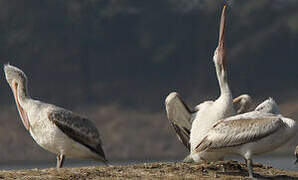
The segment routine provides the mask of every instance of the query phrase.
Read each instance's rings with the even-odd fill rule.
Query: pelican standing
[[[232,97],[231,93],[227,85],[226,78],[226,73],[224,72],[225,66],[224,32],[225,18],[226,7],[224,7],[222,14],[219,39],[219,43],[218,47],[215,52],[214,57],[214,62],[216,67],[218,80],[221,88],[221,93],[220,100],[214,101],[206,101],[198,105],[192,110],[185,103],[177,92],[173,92],[168,95],[165,101],[167,116],[177,135],[179,140],[183,143],[188,150],[191,151],[190,144],[190,133],[193,121],[196,119],[196,121],[201,121],[201,123],[205,123],[207,120],[199,120],[198,116],[205,116],[205,114],[214,114],[215,109],[217,104],[226,103],[222,101],[226,101],[228,105],[223,105],[223,107],[217,110],[223,109],[223,111],[228,111],[227,115],[234,115],[235,113],[233,106],[238,114],[247,112],[251,110],[252,104],[252,100],[250,96],[246,94],[244,94],[236,98],[232,101],[232,105],[230,105]],[[223,117],[221,117],[224,113],[213,120],[207,119],[212,122],[208,123],[211,124]],[[192,157],[187,157],[184,161],[192,161]],[[202,108],[204,112],[201,112]]]
[[[45,103],[31,98],[28,92],[27,85],[27,75],[18,68],[8,64],[4,66],[5,75],[8,83],[12,90],[18,111],[25,128],[29,131],[34,140],[43,148],[57,155],[57,168],[62,167],[65,157],[95,159],[107,163],[104,152],[101,146],[101,141],[99,133],[94,124],[89,120],[73,113],[72,112],[54,105]]]
[[[207,133],[201,142],[197,144],[194,150],[196,152],[214,152],[219,153],[225,156],[229,154],[237,154],[242,156],[245,160],[247,164],[249,176],[253,178],[252,159],[253,155],[264,153],[275,149],[281,146],[294,136],[297,130],[297,124],[294,120],[285,117],[281,115],[277,105],[273,99],[269,98],[257,107],[255,111],[231,117],[221,120],[213,125],[213,126]]]
[[[212,126],[216,122],[221,119],[231,116],[235,115],[236,113],[233,106],[233,102],[232,93],[229,87],[227,79],[226,64],[226,54],[224,37],[225,33],[226,11],[226,7],[225,5],[222,11],[219,33],[218,45],[214,53],[213,60],[215,65],[217,77],[219,83],[220,89],[220,95],[218,99],[214,101],[208,101],[201,104],[196,108],[200,110],[195,114],[190,133],[190,144],[191,152],[190,156],[195,162],[206,161],[211,161],[220,160],[224,158],[221,154],[211,153],[199,153],[194,150],[196,146],[203,138],[207,132]]]

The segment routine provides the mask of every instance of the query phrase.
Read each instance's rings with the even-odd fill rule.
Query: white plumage
[[[36,100],[32,99],[27,91],[27,77],[20,69],[10,65],[5,65],[4,69],[7,81],[12,89],[19,114],[25,127],[30,133],[34,140],[43,148],[53,153],[57,154],[57,168],[62,167],[64,156],[78,158],[87,158],[99,160],[106,163],[105,154],[101,147],[101,140],[97,129],[93,123],[87,119],[82,117],[62,108]]]
[[[223,118],[231,116],[236,114],[233,105],[233,100],[231,92],[227,81],[226,62],[224,39],[225,26],[226,6],[224,6],[221,17],[218,46],[215,51],[213,59],[215,66],[218,80],[220,88],[220,95],[218,99],[214,101],[209,101],[199,105],[197,108],[199,109],[195,115],[192,125],[190,133],[191,157],[196,163],[203,160],[208,160],[212,161],[215,160],[219,160],[223,158],[221,154],[209,153],[205,153],[203,154],[194,150],[197,144],[202,141],[203,138],[207,132],[212,126],[214,123]]]
[[[252,155],[259,154],[274,150],[284,144],[295,135],[297,128],[297,124],[294,120],[282,116],[276,104],[272,98],[269,98],[257,107],[255,111],[227,118],[215,123],[213,126],[204,137],[202,141],[195,146],[195,151],[199,153],[208,153],[213,152],[224,156],[230,154],[238,154],[245,158],[248,164],[249,172],[249,176],[253,177],[252,168]]]
[[[210,127],[213,123],[222,118],[233,115],[236,113],[233,108],[234,107],[238,113],[242,113],[247,112],[251,109],[252,104],[252,100],[250,96],[246,94],[241,95],[232,101],[232,96],[228,86],[227,81],[225,69],[225,56],[224,39],[225,13],[226,9],[224,7],[221,20],[219,40],[218,48],[215,51],[213,60],[216,68],[217,76],[220,85],[221,95],[216,101],[206,101],[196,106],[192,109],[189,108],[177,92],[173,92],[168,95],[165,101],[167,116],[171,123],[177,135],[179,140],[183,143],[188,150],[191,151],[190,139],[190,135],[191,127],[193,132],[191,141],[194,143],[200,140]],[[193,161],[192,157],[188,156],[185,160],[186,162]],[[218,160],[214,155],[212,158]],[[195,122],[193,125],[193,120]]]

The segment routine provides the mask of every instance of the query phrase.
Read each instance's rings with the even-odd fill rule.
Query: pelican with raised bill
[[[62,167],[65,157],[95,159],[107,164],[104,151],[103,150],[99,132],[95,126],[91,121],[72,112],[54,105],[45,103],[31,98],[28,92],[27,85],[27,77],[23,71],[18,68],[8,64],[3,67],[4,68],[6,79],[12,90],[19,115],[25,127],[30,133],[34,140],[43,148],[57,155],[57,168]]]
[[[224,33],[225,35],[226,6],[224,6],[221,17],[219,32],[218,46],[214,52],[213,61],[215,65],[218,80],[220,88],[220,97],[214,101],[206,101],[198,105],[192,110],[184,103],[178,93],[174,92],[170,93],[166,99],[165,103],[166,105],[167,116],[175,130],[179,140],[180,140],[191,153],[191,154],[184,159],[184,162],[198,161],[202,161],[202,154],[204,160],[220,160],[223,158],[220,154],[218,156],[213,153],[196,154],[193,150],[193,145],[199,142],[207,132],[207,131],[212,125],[214,123],[223,118],[235,115],[236,113],[243,113],[249,111],[252,105],[252,101],[249,95],[245,94],[238,97],[233,100],[231,91],[230,91],[227,80],[226,63],[226,55]]]
[[[247,164],[249,176],[253,178],[252,157],[254,155],[264,153],[275,149],[283,145],[295,135],[297,130],[297,124],[294,120],[285,117],[281,115],[277,105],[273,99],[269,97],[269,99],[260,104],[254,111],[238,115],[221,120],[213,125],[213,126],[207,133],[201,142],[196,145],[195,150],[197,152],[214,152],[222,154],[224,156],[232,154],[237,154],[242,156],[245,160]]]

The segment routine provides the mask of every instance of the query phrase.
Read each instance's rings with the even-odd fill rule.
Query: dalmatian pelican
[[[57,168],[62,167],[65,157],[80,158],[93,159],[101,161],[106,164],[108,164],[103,150],[99,132],[93,123],[89,120],[63,108],[37,100],[31,98],[28,91],[27,84],[27,77],[23,71],[18,68],[8,64],[3,67],[4,69],[6,79],[13,93],[18,112],[25,127],[38,145],[47,150],[57,155]]]

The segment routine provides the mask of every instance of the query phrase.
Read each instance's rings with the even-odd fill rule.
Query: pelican
[[[226,11],[226,4],[222,11],[219,32],[219,36],[218,45],[214,53],[213,60],[216,70],[217,78],[219,83],[220,89],[220,94],[219,98],[214,101],[207,101],[197,106],[196,109],[198,110],[193,118],[193,122],[191,127],[190,136],[189,143],[190,141],[190,158],[196,162],[204,161],[208,160],[209,161],[221,160],[223,158],[221,154],[211,153],[199,153],[194,150],[196,146],[203,138],[207,132],[212,126],[216,122],[221,119],[231,116],[235,115],[236,113],[233,106],[233,100],[231,91],[229,87],[227,79],[226,62],[226,54],[224,37],[225,33]],[[235,102],[240,102],[240,98],[235,100]]]
[[[224,36],[225,16],[226,8],[225,5],[222,14],[221,22],[219,39],[219,43],[214,55],[214,61],[221,92],[221,95],[217,101],[206,101],[198,105],[192,110],[185,103],[177,92],[173,92],[168,95],[165,101],[167,116],[177,135],[179,140],[183,143],[188,150],[191,151],[190,138],[190,133],[193,121],[195,120],[197,125],[193,128],[194,134],[198,134],[194,132],[200,132],[200,136],[215,122],[220,119],[229,115],[233,115],[237,112],[239,114],[247,112],[251,110],[252,104],[252,100],[250,96],[246,94],[241,95],[232,101],[232,96],[228,86],[227,81],[225,69],[225,55],[224,40]],[[185,162],[193,161],[191,157],[189,156],[184,159]],[[201,131],[201,127],[204,127],[205,131]],[[208,125],[202,126],[197,124],[207,124]],[[234,108],[236,111],[235,113]]]
[[[297,130],[297,124],[294,120],[285,117],[281,115],[278,106],[272,98],[269,98],[258,106],[254,111],[234,116],[221,120],[213,125],[211,129],[206,134],[202,141],[196,145],[194,151],[203,153],[210,152],[214,152],[219,153],[225,156],[229,154],[236,154],[240,155],[244,158],[248,168],[249,177],[253,177],[252,160],[253,155],[264,153],[275,149],[281,146],[294,136]]]
[[[226,7],[225,6],[222,13],[220,29],[219,42],[218,46],[214,54],[214,61],[216,69],[218,79],[221,90],[221,94],[220,98],[216,101],[206,101],[198,105],[192,110],[185,103],[177,92],[173,92],[168,95],[165,101],[167,116],[176,133],[179,139],[189,151],[191,151],[190,138],[190,133],[193,121],[196,120],[197,124],[205,123],[205,130],[200,136],[215,122],[220,119],[226,116],[230,115],[234,115],[237,112],[239,114],[247,112],[251,110],[252,104],[252,99],[248,94],[244,94],[236,98],[232,102],[232,96],[230,91],[226,80],[225,63],[224,33]],[[202,126],[196,125],[193,131],[197,131],[200,132]],[[184,159],[185,162],[190,162],[194,160],[189,156]],[[215,117],[216,112],[220,113],[218,117]],[[236,110],[236,112],[233,109],[233,106]]]
[[[4,66],[4,68],[6,79],[12,90],[17,108],[22,121],[24,125],[38,145],[47,150],[57,155],[57,169],[61,168],[63,164],[65,156],[69,157],[78,158],[94,159],[107,163],[104,152],[101,146],[101,141],[99,133],[94,124],[89,120],[73,113],[72,112],[54,105],[45,103],[31,98],[28,92],[27,85],[27,77],[23,71],[18,68],[8,64]]]
[[[245,94],[238,96],[239,97],[233,99],[233,106],[235,110],[237,113],[238,114],[247,113],[245,112],[250,112],[252,110],[253,104],[252,98],[247,94]]]

